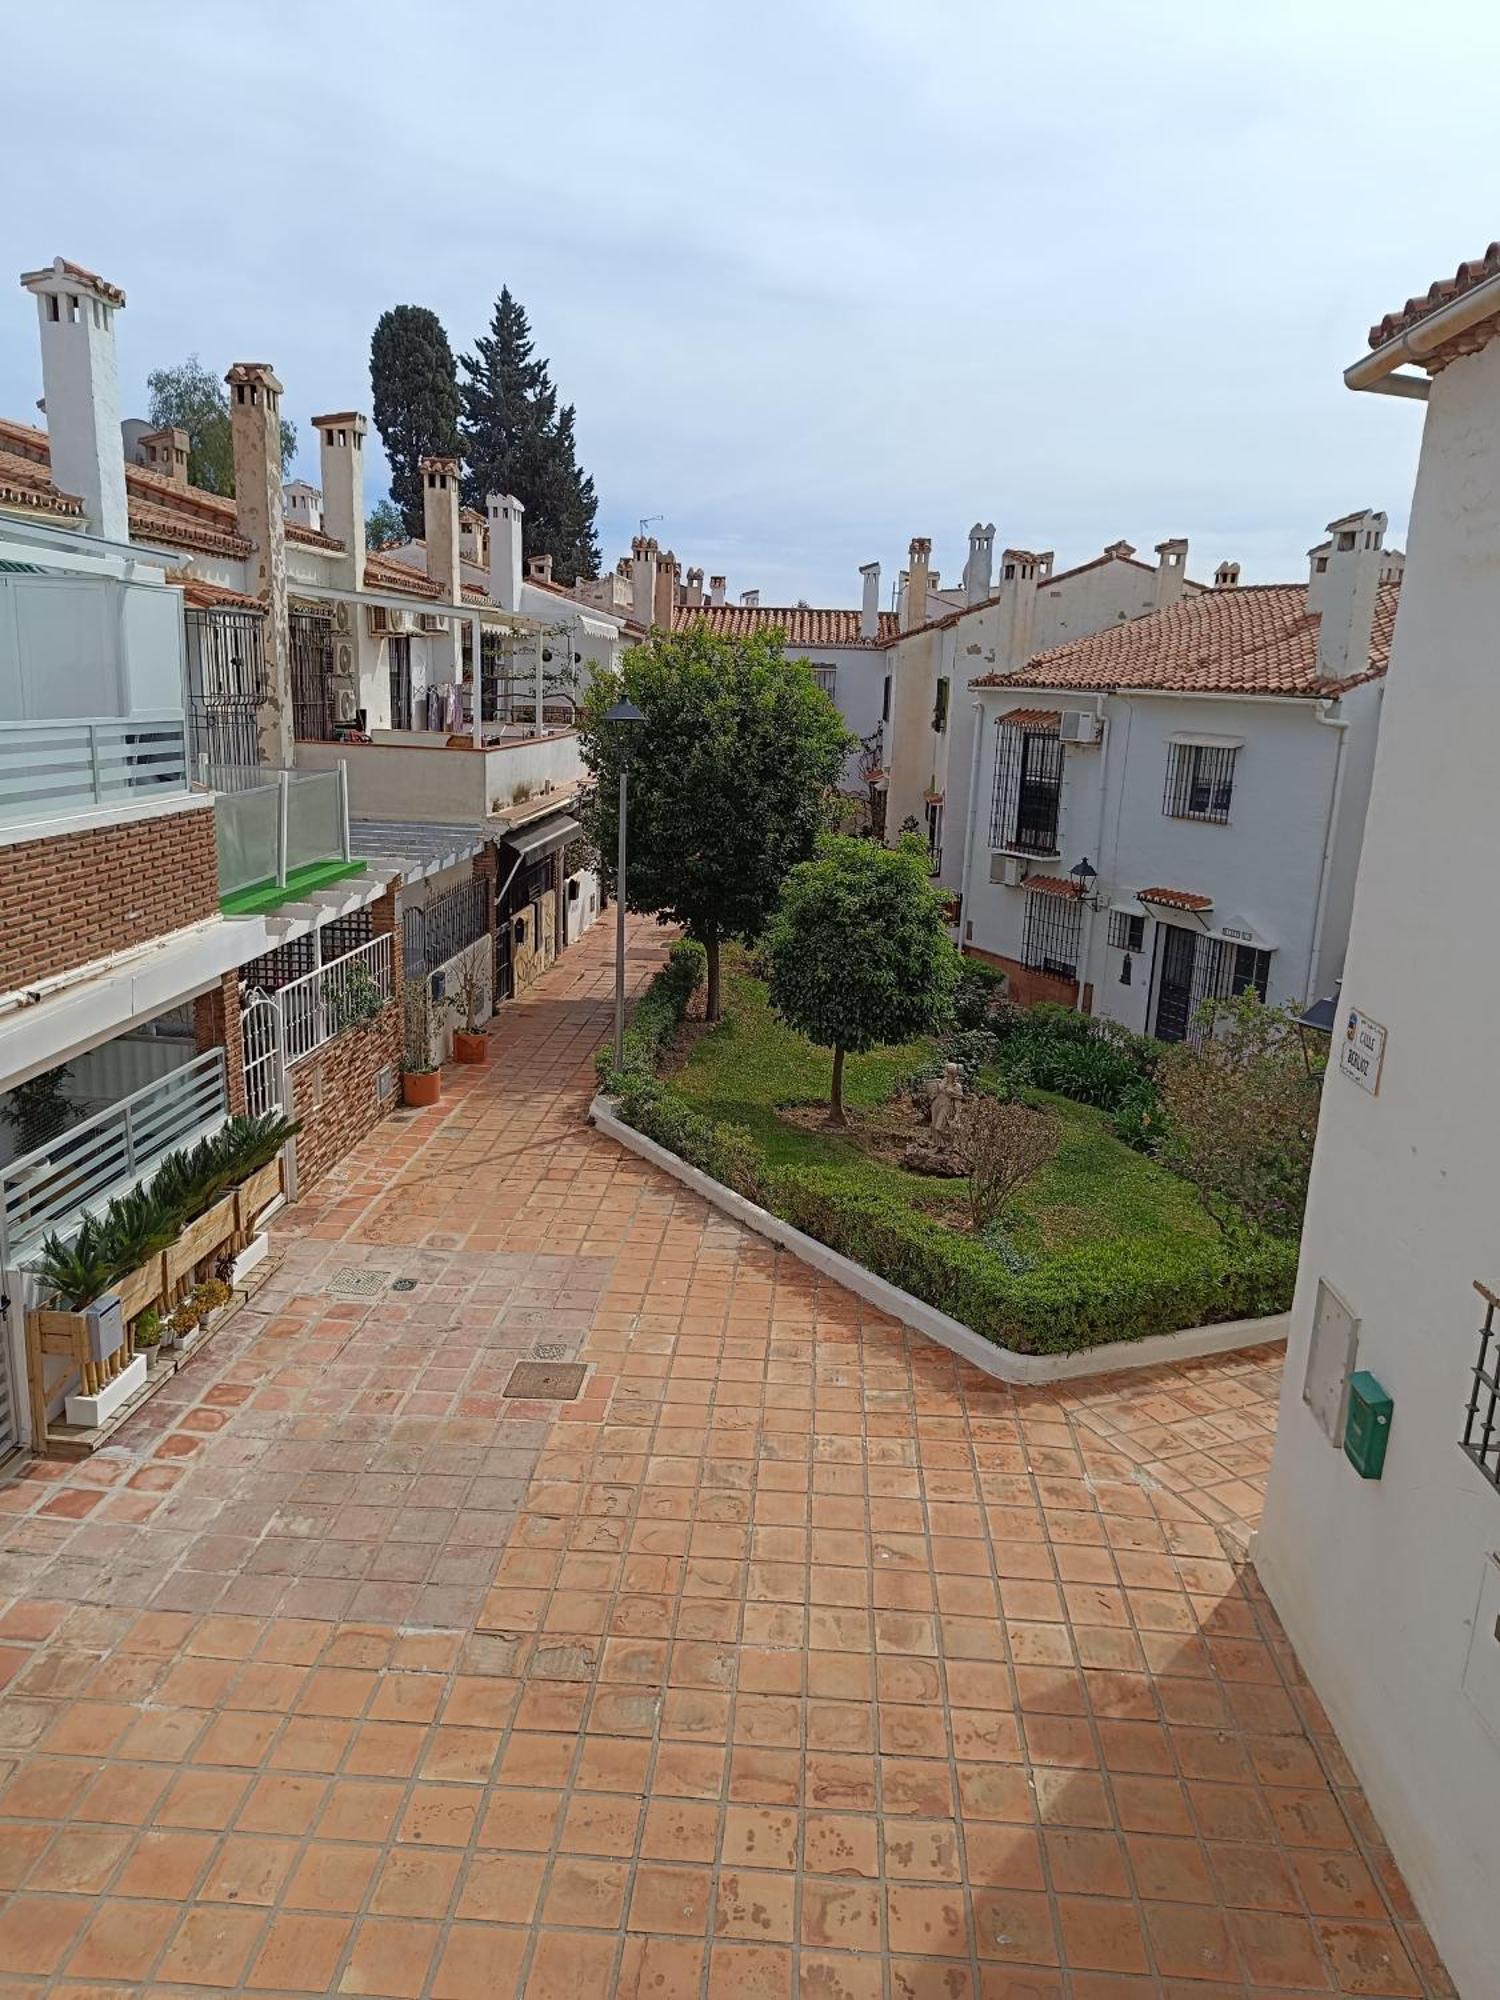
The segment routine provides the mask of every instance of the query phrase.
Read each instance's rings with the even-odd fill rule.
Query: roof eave
[[[1394,374],[1407,361],[1423,367],[1441,347],[1487,318],[1500,316],[1500,272],[1491,277],[1435,309],[1349,366],[1344,372],[1345,385],[1352,390],[1425,397],[1431,385],[1421,378]],[[1402,385],[1398,388],[1386,387],[1393,379]]]

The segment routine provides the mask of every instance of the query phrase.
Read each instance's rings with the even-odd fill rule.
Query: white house
[[[1312,550],[1307,584],[1240,587],[1226,564],[1214,589],[1175,594],[1167,605],[970,680],[967,705],[968,774],[948,785],[970,801],[961,855],[944,846],[944,871],[960,898],[962,947],[1005,969],[1014,998],[1062,1000],[1171,1041],[1187,1037],[1202,999],[1252,988],[1274,1003],[1300,1002],[1328,988],[1342,964],[1397,592],[1383,547],[1384,515],[1365,512],[1331,524],[1329,541]]]
[[[1500,726],[1500,243],[1371,330],[1371,351],[1345,373],[1349,387],[1428,396],[1391,672],[1316,1151],[1273,1464],[1255,1559],[1262,1579],[1333,1722],[1460,1992],[1469,2000],[1499,1992],[1493,1896],[1500,1817],[1500,1236],[1500,1074],[1490,1052],[1500,951],[1492,919],[1499,857],[1490,725]],[[1369,1432],[1389,1438],[1378,1478],[1363,1447]]]

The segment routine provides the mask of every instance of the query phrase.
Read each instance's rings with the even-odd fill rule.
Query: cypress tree
[[[391,493],[409,535],[419,538],[423,532],[423,505],[419,461],[426,454],[458,456],[460,401],[454,356],[444,328],[434,312],[422,306],[399,305],[382,313],[372,336],[370,366],[374,416],[391,469]]]
[[[592,480],[577,466],[573,405],[560,409],[547,362],[536,356],[527,313],[505,287],[495,304],[488,333],[476,339],[474,354],[461,355],[465,473],[463,493],[466,504],[482,510],[490,493],[512,493],[526,508],[524,531],[526,556],[551,554],[555,580],[569,584],[597,574],[599,553],[594,527],[598,501]]]

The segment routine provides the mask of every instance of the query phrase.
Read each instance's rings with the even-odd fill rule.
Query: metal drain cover
[[[417,1289],[417,1280],[410,1278],[399,1278],[392,1281],[391,1290],[398,1293],[408,1293]]]
[[[565,1360],[567,1356],[567,1346],[562,1342],[539,1342],[534,1345],[533,1356],[537,1361],[553,1362]]]
[[[579,1394],[587,1371],[584,1364],[532,1361],[522,1361],[515,1366],[503,1392],[505,1397],[541,1400],[575,1400]]]
[[[358,1298],[379,1296],[389,1283],[391,1274],[387,1271],[350,1267],[345,1267],[332,1275],[327,1288],[330,1292]]]

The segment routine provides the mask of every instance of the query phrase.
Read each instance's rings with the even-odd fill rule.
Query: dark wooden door
[[[1192,998],[1198,934],[1179,926],[1167,925],[1160,928],[1159,972],[1154,1034],[1159,1040],[1179,1043],[1186,1038],[1191,1020]]]

